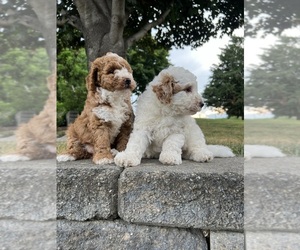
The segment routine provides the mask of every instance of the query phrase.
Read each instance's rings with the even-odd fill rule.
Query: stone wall
[[[57,242],[59,249],[204,249],[214,249],[218,250],[227,249],[244,249],[243,220],[243,187],[243,159],[238,158],[230,159],[216,159],[212,162],[202,164],[186,161],[180,166],[163,166],[156,160],[144,160],[141,166],[123,170],[113,165],[102,167],[97,166],[88,161],[67,162],[58,164],[57,173],[57,209],[58,223]]]
[[[278,250],[284,249],[289,250],[300,249],[300,157],[285,157],[283,158],[261,158],[253,159],[245,162],[244,167],[245,180],[244,193],[245,197],[244,202],[245,219],[244,220],[246,249],[257,250],[263,249]]]
[[[204,249],[218,250],[227,249],[244,249],[243,218],[244,206],[243,158],[232,158],[230,159],[215,159],[209,163],[196,163],[185,160],[181,166],[163,166],[156,160],[144,160],[141,166],[132,168],[124,169],[111,165],[100,167],[87,160],[57,164],[52,161],[38,161],[18,163],[2,163],[0,167],[1,175],[0,182],[1,186],[0,195],[1,200],[0,215],[0,244],[3,249],[161,249]]]
[[[0,163],[0,249],[40,249],[44,250],[61,249],[187,249],[209,249],[213,250],[234,249],[269,249],[273,250],[290,249],[300,249],[300,175],[299,166],[300,158],[289,158],[275,159],[253,159],[244,163],[243,158],[215,159],[209,163],[202,164],[186,161],[180,166],[163,166],[156,160],[145,160],[140,167],[124,169],[112,165],[100,167],[87,160],[57,164],[55,160],[51,160],[11,163]]]
[[[0,163],[0,249],[7,250],[17,250],[21,249],[28,250],[36,250],[41,249],[45,250],[56,249],[56,228],[57,224],[56,219],[56,160],[46,160],[44,161],[18,162]]]

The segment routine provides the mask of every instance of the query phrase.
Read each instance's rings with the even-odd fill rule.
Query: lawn
[[[5,154],[9,154],[14,152],[15,148],[16,147],[15,142],[11,141],[2,141],[1,138],[9,137],[13,135],[14,135],[15,129],[14,127],[0,127],[0,155]]]
[[[276,119],[248,120],[245,121],[245,140],[244,138],[245,144],[260,144],[274,146],[282,150],[286,154],[292,156],[300,156],[300,121],[294,119],[282,118],[278,118]]]
[[[243,127],[243,121],[239,119],[215,119],[217,120],[209,119],[196,119],[196,121],[201,128],[206,138],[207,144],[215,144],[224,145],[230,147],[236,155],[243,155],[243,141],[244,137],[243,132],[244,128]],[[0,145],[0,154],[8,153],[13,151],[14,143],[6,142],[2,142]],[[65,147],[65,142],[59,141],[61,142],[57,142],[57,152],[60,153],[64,151]],[[58,128],[57,133],[61,136],[64,134],[64,130]]]
[[[0,145],[0,155],[7,154],[11,154],[15,152],[16,144],[13,142],[5,142],[7,141],[3,142],[1,140]]]
[[[286,154],[292,156],[300,156],[300,121],[293,119],[282,118],[276,119],[250,120],[243,121],[239,119],[196,119],[197,124],[200,126],[206,138],[207,144],[215,144],[224,145],[230,147],[236,155],[243,155],[243,144],[260,144],[274,146],[279,148]],[[12,142],[1,141],[0,144],[0,154],[4,154],[13,152],[16,144]],[[65,149],[65,142],[57,142],[57,150],[59,154]],[[13,131],[5,130],[0,130],[0,137],[8,136],[13,134]],[[64,133],[64,131],[58,128],[57,130],[61,137]]]
[[[196,119],[197,124],[199,125],[203,132],[205,136],[207,144],[212,144],[223,145],[227,146],[231,148],[235,154],[240,156],[243,155],[244,149],[243,147],[244,143],[244,121],[240,119],[230,118],[232,119]]]
[[[216,120],[210,119],[196,119],[197,124],[200,126],[206,138],[207,144],[213,144],[224,145],[230,147],[236,155],[243,155],[243,140],[244,136],[243,133],[244,128],[243,127],[243,121],[239,119],[220,119]],[[57,150],[60,154],[65,148],[65,142],[57,142]],[[58,129],[61,134],[62,131]]]

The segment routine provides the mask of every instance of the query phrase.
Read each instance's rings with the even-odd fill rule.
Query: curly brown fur
[[[132,130],[133,122],[133,112],[130,99],[131,92],[137,86],[132,76],[132,69],[126,60],[112,53],[105,54],[105,56],[98,58],[92,63],[90,71],[86,79],[86,85],[88,92],[84,108],[80,116],[76,119],[74,123],[70,125],[67,131],[67,151],[63,154],[57,157],[57,161],[64,161],[93,158],[93,162],[100,165],[113,162],[113,157],[112,148],[122,152],[127,144],[129,136]]]
[[[54,74],[47,78],[47,85],[50,92],[47,100],[42,111],[37,115],[30,119],[28,123],[20,125],[16,132],[16,153],[11,155],[5,155],[0,158],[1,161],[16,161],[23,160],[46,159],[55,158],[56,154],[56,75]]]

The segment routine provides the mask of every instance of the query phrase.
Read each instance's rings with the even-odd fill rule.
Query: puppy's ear
[[[172,98],[173,94],[174,84],[174,79],[171,75],[167,74],[163,74],[161,78],[161,82],[152,86],[153,91],[156,95],[159,100],[162,104],[167,104],[171,103]]]
[[[89,74],[86,80],[86,86],[88,90],[92,91],[96,91],[96,88],[99,87],[100,87],[100,82],[98,78],[98,68],[93,64],[92,63]]]

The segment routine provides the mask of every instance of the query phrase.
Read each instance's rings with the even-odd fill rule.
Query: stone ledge
[[[94,164],[89,160],[82,160],[73,162],[59,163],[57,167],[57,217],[70,220],[84,221],[85,220],[108,219],[117,218],[117,205],[118,179],[122,169],[116,166],[110,165],[100,167]]]
[[[266,249],[275,250],[293,250],[300,249],[300,234],[298,233],[286,232],[278,232],[272,231],[274,232],[266,231],[258,231],[254,232],[250,231],[245,231],[245,241],[246,249],[257,250],[262,250]]]
[[[1,249],[11,249],[15,250],[28,249],[36,249],[51,250],[56,249],[56,233],[57,221],[41,221],[37,222],[31,221],[24,221],[4,220],[0,220],[0,243]]]
[[[196,250],[207,250],[207,244],[201,230],[191,229],[187,229],[167,228],[151,226],[136,225],[127,223],[120,220],[113,221],[90,221],[86,222],[64,221],[58,221],[57,241],[58,249],[70,250],[77,249],[103,249],[116,250],[139,249],[166,249],[179,250],[183,249]]]
[[[300,158],[294,157],[286,157],[284,158],[262,158],[252,159],[246,162],[245,163],[245,229],[250,230],[261,230],[300,231],[300,170],[299,166]]]
[[[54,158],[53,160],[43,160],[23,162],[0,162],[0,219],[7,219],[26,220],[39,221],[52,220],[56,219],[56,162]]]
[[[122,173],[119,180],[119,215],[123,220],[134,223],[153,225],[159,225],[175,227],[188,227],[215,230],[235,230],[243,228],[243,208],[244,198],[243,193],[244,189],[243,182],[243,158],[225,158],[221,159],[215,159],[209,163],[198,163],[185,160],[181,166],[166,166],[159,164],[157,160],[144,160],[141,166],[125,169]]]
[[[241,250],[245,249],[245,245],[244,241],[245,241],[244,233],[239,232],[219,231],[211,231],[210,234],[210,250]]]

